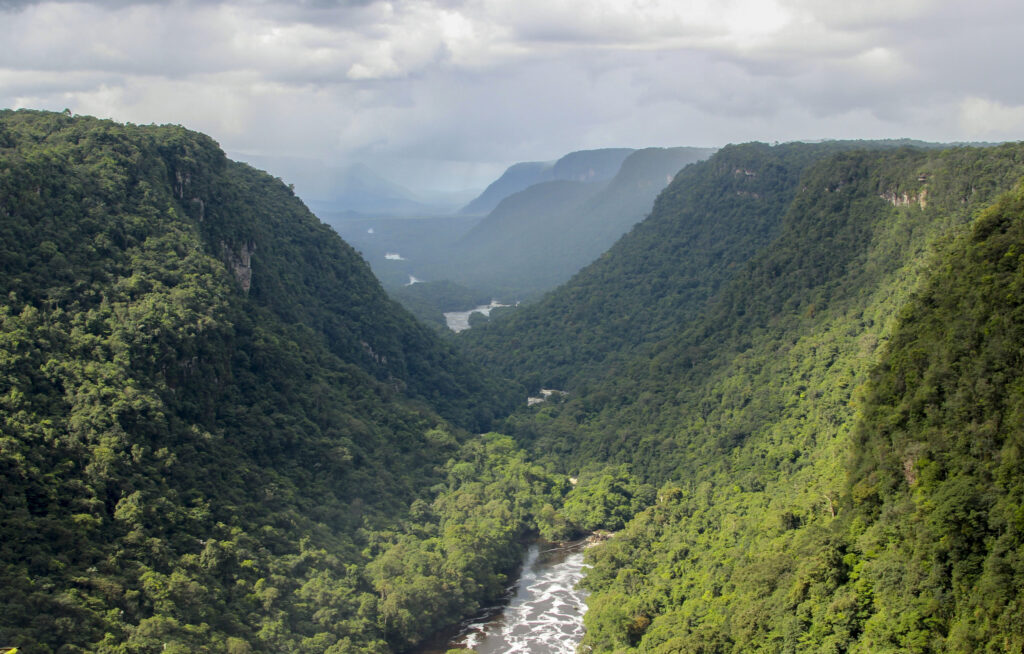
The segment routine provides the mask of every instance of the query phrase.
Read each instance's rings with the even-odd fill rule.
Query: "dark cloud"
[[[458,176],[485,175],[516,160],[549,159],[581,147],[718,144],[753,139],[832,138],[869,136],[964,140],[978,134],[1009,139],[1024,131],[1024,86],[1014,83],[1023,48],[1017,34],[1024,8],[1009,0],[969,4],[953,0],[752,0],[710,1],[645,0],[641,11],[633,0],[295,0],[124,0],[66,3],[1,0],[0,103],[93,113],[136,122],[176,122],[212,133],[232,152],[341,166],[362,159],[433,180],[430,170]]]

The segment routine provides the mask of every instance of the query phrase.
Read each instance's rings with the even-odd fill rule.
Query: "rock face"
[[[251,260],[252,256],[256,250],[256,244],[251,241],[246,241],[237,251],[232,248],[226,243],[222,243],[222,247],[224,251],[226,260],[240,286],[244,292],[248,293],[251,287],[252,279],[252,271]]]
[[[917,193],[910,193],[904,190],[902,193],[892,190],[887,191],[879,196],[895,207],[909,206],[916,203],[923,211],[927,206],[927,189],[923,188]]]

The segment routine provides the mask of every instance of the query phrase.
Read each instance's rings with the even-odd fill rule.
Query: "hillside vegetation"
[[[565,285],[530,309],[465,335],[462,339],[481,361],[510,376],[528,375],[535,385],[573,386],[573,379],[588,379],[614,368],[613,361],[628,358],[637,347],[677,332],[700,314],[708,301],[745,263],[778,235],[783,218],[797,190],[805,167],[837,151],[858,147],[858,142],[836,142],[816,145],[796,143],[773,147],[757,143],[725,147],[706,162],[684,168],[657,198],[650,215]]]
[[[179,127],[136,126],[39,111],[0,112],[0,496],[0,640],[30,654],[200,652],[400,653],[501,596],[529,538],[563,539],[602,527],[619,533],[589,554],[585,650],[593,652],[1022,652],[1024,645],[1024,250],[1024,145],[943,148],[867,142],[730,146],[677,174],[645,221],[549,297],[444,342],[389,299],[358,254],[312,216],[282,181],[228,159],[211,139]],[[542,404],[526,408],[520,388],[564,388]],[[439,283],[430,289],[439,299],[463,296],[467,290]],[[515,379],[498,383],[485,366]]]
[[[1011,619],[1021,608],[1021,425],[1018,410],[1020,304],[1018,250],[1022,216],[1019,191],[1004,196],[1024,175],[1024,148],[1013,144],[994,148],[914,149],[864,144],[734,146],[687,170],[658,200],[654,213],[597,262],[541,303],[462,337],[478,356],[532,385],[565,384],[567,398],[517,413],[505,425],[534,455],[559,462],[572,474],[623,464],[635,480],[661,486],[655,503],[591,556],[586,646],[595,652],[908,651],[1019,651],[1022,631]]]
[[[281,181],[227,159],[212,139],[178,127],[126,126],[61,113],[0,112],[0,421],[0,643],[18,645],[21,652],[398,652],[502,594],[524,533],[538,528],[536,515],[566,492],[566,480],[526,461],[508,438],[469,436],[509,409],[509,392],[459,357],[387,297],[361,258],[309,213]]]

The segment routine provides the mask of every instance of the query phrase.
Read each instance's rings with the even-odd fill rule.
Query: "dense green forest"
[[[1024,176],[1024,147],[905,149],[894,144],[768,145],[726,147],[706,163],[691,166],[661,195],[651,216],[590,267],[542,302],[460,336],[472,353],[529,385],[564,386],[568,397],[513,414],[504,427],[537,457],[560,462],[570,472],[615,464],[627,465],[637,480],[660,486],[655,505],[635,516],[616,538],[592,552],[585,647],[595,652],[904,651],[1020,651],[1021,569],[1021,429],[1016,396],[1020,365],[1019,261],[1020,195],[1003,196]]]
[[[227,158],[213,140],[180,127],[135,126],[48,112],[0,111],[0,579],[0,642],[27,652],[402,652],[502,594],[529,538],[564,539],[601,527],[619,533],[591,551],[584,649],[594,652],[1024,652],[1024,349],[1024,146],[937,148],[891,141],[736,145],[684,169],[659,197],[650,216],[572,280],[537,304],[510,311],[455,338],[443,339],[388,298],[357,253],[311,215],[283,182]],[[567,390],[529,408],[523,391],[541,386]],[[437,284],[437,296],[464,295],[465,289]]]
[[[0,112],[0,371],[0,644],[16,643],[22,652],[398,652],[502,593],[526,533],[567,533],[577,528],[553,514],[568,489],[567,479],[530,462],[508,438],[471,436],[508,411],[516,393],[465,362],[385,295],[364,261],[309,213],[281,181],[227,159],[212,139],[179,127],[132,126],[51,112]]]

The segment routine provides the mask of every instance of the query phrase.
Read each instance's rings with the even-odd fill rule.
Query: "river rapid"
[[[421,650],[418,654],[434,654],[450,648],[472,649],[479,654],[527,653],[532,654],[573,654],[583,635],[583,615],[585,611],[586,592],[576,587],[584,574],[583,552],[587,539],[565,544],[534,543],[530,546],[525,556],[521,573],[507,603],[486,611],[482,616],[462,623],[454,637],[437,642]]]

